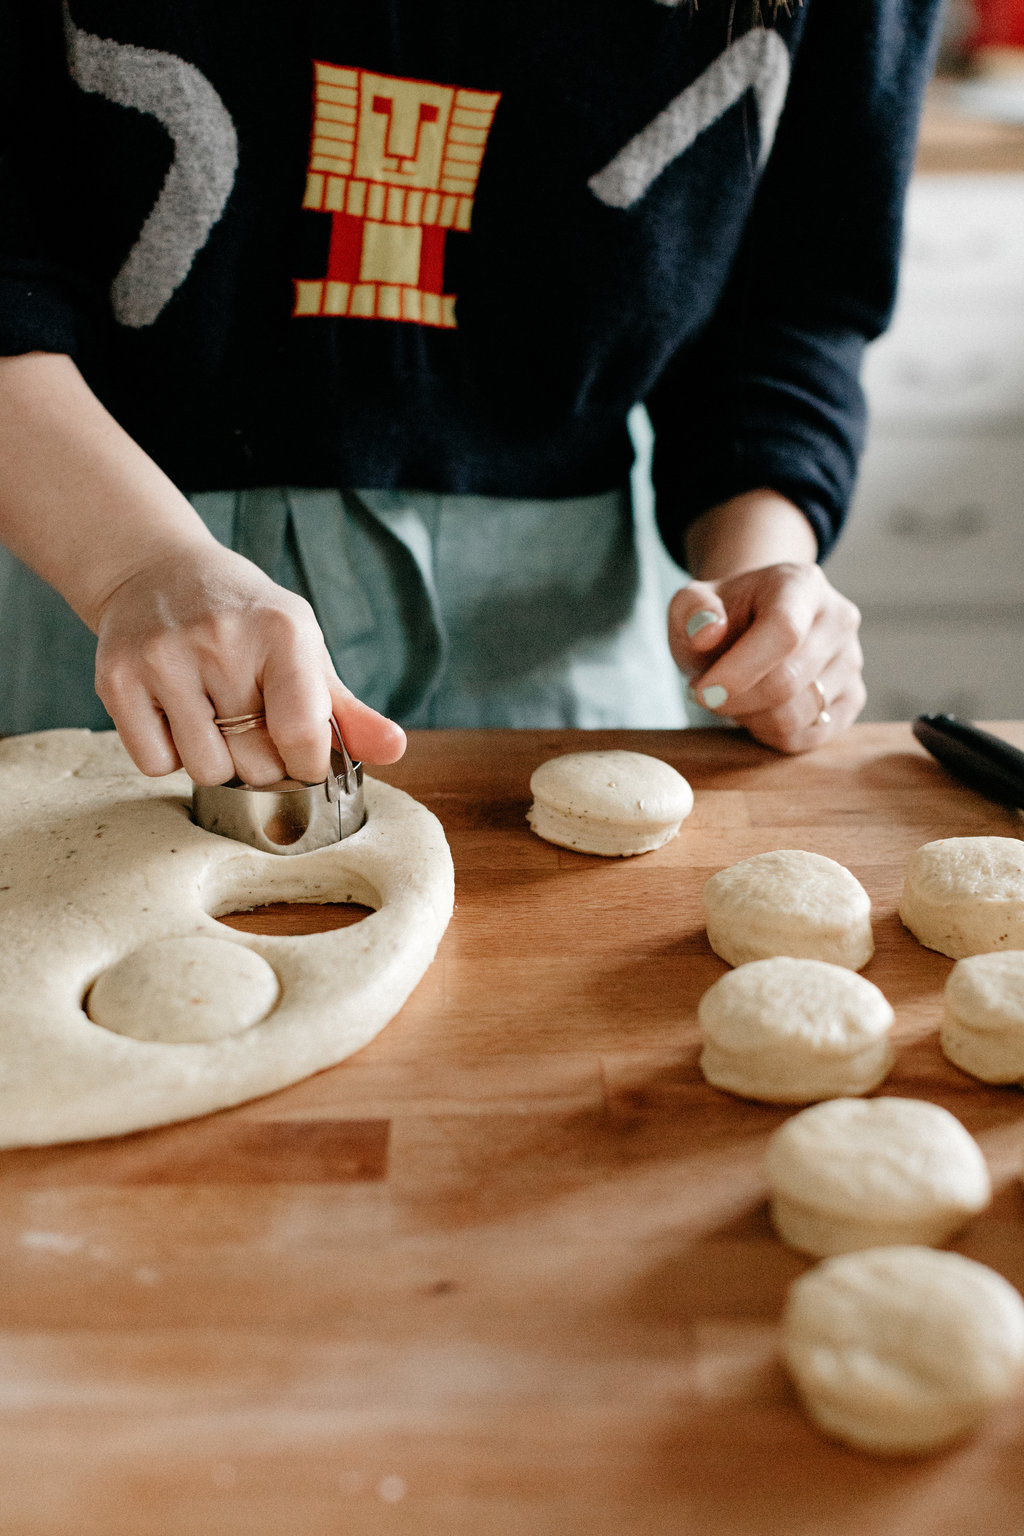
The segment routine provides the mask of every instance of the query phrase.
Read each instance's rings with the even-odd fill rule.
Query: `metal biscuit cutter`
[[[335,742],[331,754],[331,773],[325,781],[311,784],[286,778],[270,786],[252,787],[236,777],[221,786],[193,786],[192,807],[193,821],[206,830],[278,855],[301,854],[338,843],[358,830],[365,822],[362,763],[353,763],[346,748],[337,721],[332,717],[331,724]]]

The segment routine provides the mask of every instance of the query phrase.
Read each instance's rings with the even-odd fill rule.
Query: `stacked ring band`
[[[812,680],[812,686],[816,694],[819,708],[813,725],[826,725],[831,723],[831,718],[822,684],[817,680]]]
[[[266,721],[265,712],[261,711],[234,717],[215,717],[213,722],[220,730],[223,736],[227,736],[241,734],[265,725]]]

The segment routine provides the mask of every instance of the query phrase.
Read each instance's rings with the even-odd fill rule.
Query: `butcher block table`
[[[863,725],[808,757],[784,759],[733,732],[463,732],[415,734],[405,760],[380,774],[429,805],[444,824],[456,866],[457,909],[435,962],[405,1008],[376,1041],[347,1063],[261,1101],[195,1122],[110,1141],[0,1153],[0,1531],[5,1536],[599,1536],[1019,1536],[1024,1529],[1024,1394],[993,1414],[975,1440],[926,1459],[877,1460],[826,1441],[805,1419],[779,1361],[779,1319],[789,1286],[809,1265],[772,1235],[761,1163],[767,1138],[791,1111],[738,1100],[705,1085],[698,1068],[697,999],[726,968],[710,951],[702,925],[701,885],[713,871],[760,851],[792,846],[828,855],[849,867],[873,897],[877,953],[865,971],[896,1007],[897,1062],[882,1091],[942,1103],[980,1140],[995,1179],[995,1201],[953,1245],[1024,1288],[1024,1093],[979,1084],[944,1062],[935,1033],[950,960],[919,947],[895,916],[906,856],[921,843],[947,835],[1021,835],[1021,820],[955,784],[900,725]],[[534,837],[525,820],[532,768],[562,751],[616,746],[652,753],[679,767],[696,789],[695,811],[670,845],[622,862],[563,852]],[[303,925],[311,914],[299,909],[241,921]],[[1024,723],[992,727],[1024,747]]]

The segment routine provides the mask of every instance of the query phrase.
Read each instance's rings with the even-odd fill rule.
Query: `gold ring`
[[[233,717],[215,717],[213,722],[220,730],[223,736],[228,736],[241,734],[265,725],[266,721],[265,712],[261,711]]]
[[[813,725],[826,725],[831,723],[831,715],[827,706],[828,702],[821,684],[819,680],[813,680],[812,685],[818,700],[818,711]]]

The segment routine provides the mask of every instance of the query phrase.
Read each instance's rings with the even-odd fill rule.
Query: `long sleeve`
[[[397,0],[393,8],[224,3],[197,9],[167,0],[0,0],[0,352],[68,351],[105,405],[178,484],[194,490],[277,483],[429,488],[453,492],[561,497],[602,492],[628,473],[627,410],[644,397],[655,423],[658,512],[668,546],[679,555],[687,522],[729,495],[766,485],[790,496],[809,516],[824,552],[838,530],[852,487],[865,414],[857,378],[863,345],[884,326],[893,302],[901,213],[939,0],[809,0],[778,10],[771,28],[743,27],[756,0],[590,0],[583,25],[576,6],[498,6],[502,27],[480,29],[472,0]],[[453,203],[442,158],[412,170],[373,159],[384,102],[456,111],[460,93],[495,116],[466,124],[479,152],[479,186]],[[366,174],[319,166],[316,83],[321,66],[346,98],[323,109],[349,115]],[[761,143],[779,125],[760,179]],[[373,218],[359,200],[379,185]]]
[[[931,65],[938,0],[812,0],[778,130],[729,281],[713,317],[700,339],[673,358],[647,400],[656,436],[654,472],[660,526],[669,548],[680,557],[686,526],[706,509],[748,489],[771,488],[791,498],[812,522],[823,556],[837,537],[851,496],[865,428],[865,404],[858,377],[865,345],[886,327],[895,297],[904,195],[912,167],[921,102]]]

